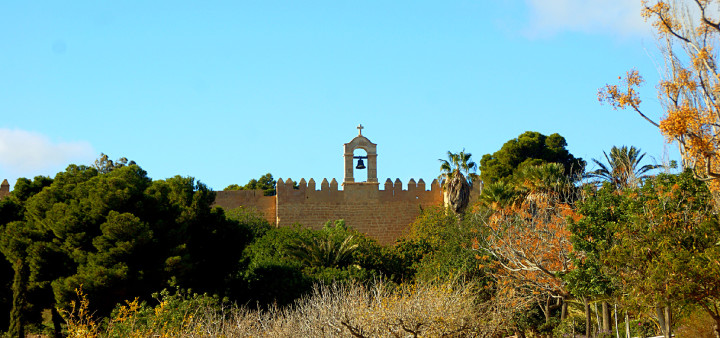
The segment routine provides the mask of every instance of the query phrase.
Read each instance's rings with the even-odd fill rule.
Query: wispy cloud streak
[[[0,169],[7,173],[23,176],[31,176],[37,173],[58,167],[62,168],[68,164],[77,161],[81,163],[88,163],[95,155],[93,148],[88,142],[54,142],[44,135],[39,133],[16,129],[0,129]]]
[[[530,15],[530,20],[525,32],[529,37],[544,37],[567,31],[614,35],[623,37],[649,35],[651,30],[649,24],[645,22],[641,16],[641,0],[526,0]]]

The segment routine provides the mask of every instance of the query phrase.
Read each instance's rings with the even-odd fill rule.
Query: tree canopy
[[[202,291],[221,293],[228,278],[238,265],[242,247],[250,241],[252,234],[248,227],[225,218],[222,209],[211,209],[215,194],[208,187],[190,177],[177,176],[163,180],[152,180],[136,163],[99,170],[95,167],[72,165],[52,179],[37,177],[32,181],[20,179],[10,198],[0,201],[0,249],[15,271],[12,331],[19,334],[27,316],[37,316],[42,309],[66,309],[76,297],[75,289],[81,286],[98,314],[109,314],[118,302],[135,297],[148,297],[152,292],[174,285],[180,285]],[[53,319],[58,333],[60,318],[54,310]]]
[[[491,154],[485,154],[480,161],[480,177],[485,185],[508,180],[521,165],[536,165],[546,163],[559,163],[563,165],[566,176],[572,176],[583,172],[586,162],[580,158],[574,157],[567,149],[567,143],[564,137],[556,133],[547,136],[537,132],[527,131],[516,138],[508,141],[497,151]]]
[[[263,190],[265,196],[272,196],[276,194],[276,181],[271,173],[266,174],[257,179],[251,179],[246,185],[242,186],[236,184],[232,184],[226,187],[224,190]]]

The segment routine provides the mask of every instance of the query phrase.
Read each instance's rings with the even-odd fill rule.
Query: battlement
[[[282,201],[336,201],[345,200],[352,201],[366,199],[378,199],[385,202],[391,201],[424,202],[435,202],[438,196],[442,196],[438,181],[434,179],[430,186],[430,190],[426,190],[426,182],[422,179],[416,182],[413,178],[407,184],[407,188],[403,190],[403,184],[398,178],[394,182],[387,178],[381,190],[379,183],[369,182],[343,182],[341,190],[336,178],[328,183],[327,177],[323,179],[318,188],[314,178],[307,181],[303,178],[294,187],[294,180],[279,178],[276,185],[278,199]]]
[[[303,178],[297,183],[297,187],[294,187],[295,183],[291,178],[284,180],[281,178],[277,180],[277,189],[292,188],[296,190],[301,190],[305,189],[316,190],[316,182],[312,177],[308,182]],[[404,191],[403,190],[402,183],[399,179],[392,181],[389,177],[383,185],[385,191]],[[407,184],[407,189],[405,191],[413,191],[418,190],[422,191],[426,189],[426,184],[424,180],[420,179],[416,182],[412,177]],[[331,182],[328,182],[327,178],[324,178],[320,186],[320,190],[332,190],[339,191],[339,185],[336,179],[334,177]],[[357,185],[371,185],[378,186],[378,183],[368,182],[353,182],[342,184],[351,187]],[[440,189],[439,183],[437,179],[434,179],[430,186],[432,191]]]

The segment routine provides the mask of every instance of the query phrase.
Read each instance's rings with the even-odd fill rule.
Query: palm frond
[[[458,153],[447,152],[448,160],[441,160],[441,172],[439,179],[442,188],[448,196],[450,206],[455,212],[460,213],[466,208],[469,201],[470,188],[472,187],[474,181],[478,181],[479,177],[475,172],[477,169],[477,164],[471,160],[472,154],[463,150]]]
[[[628,147],[624,146],[620,147],[612,146],[609,156],[604,150],[603,153],[608,165],[606,165],[595,159],[592,160],[600,168],[587,174],[586,177],[597,178],[598,182],[607,181],[616,186],[622,188],[634,185],[640,185],[645,178],[650,177],[645,173],[660,167],[659,165],[646,165],[639,167],[646,154],[642,153],[640,149],[633,146]]]

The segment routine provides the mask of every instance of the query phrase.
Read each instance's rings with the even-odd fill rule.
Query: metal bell
[[[363,162],[363,160],[361,157],[358,161],[358,163],[356,167],[356,169],[364,169],[366,168]]]

